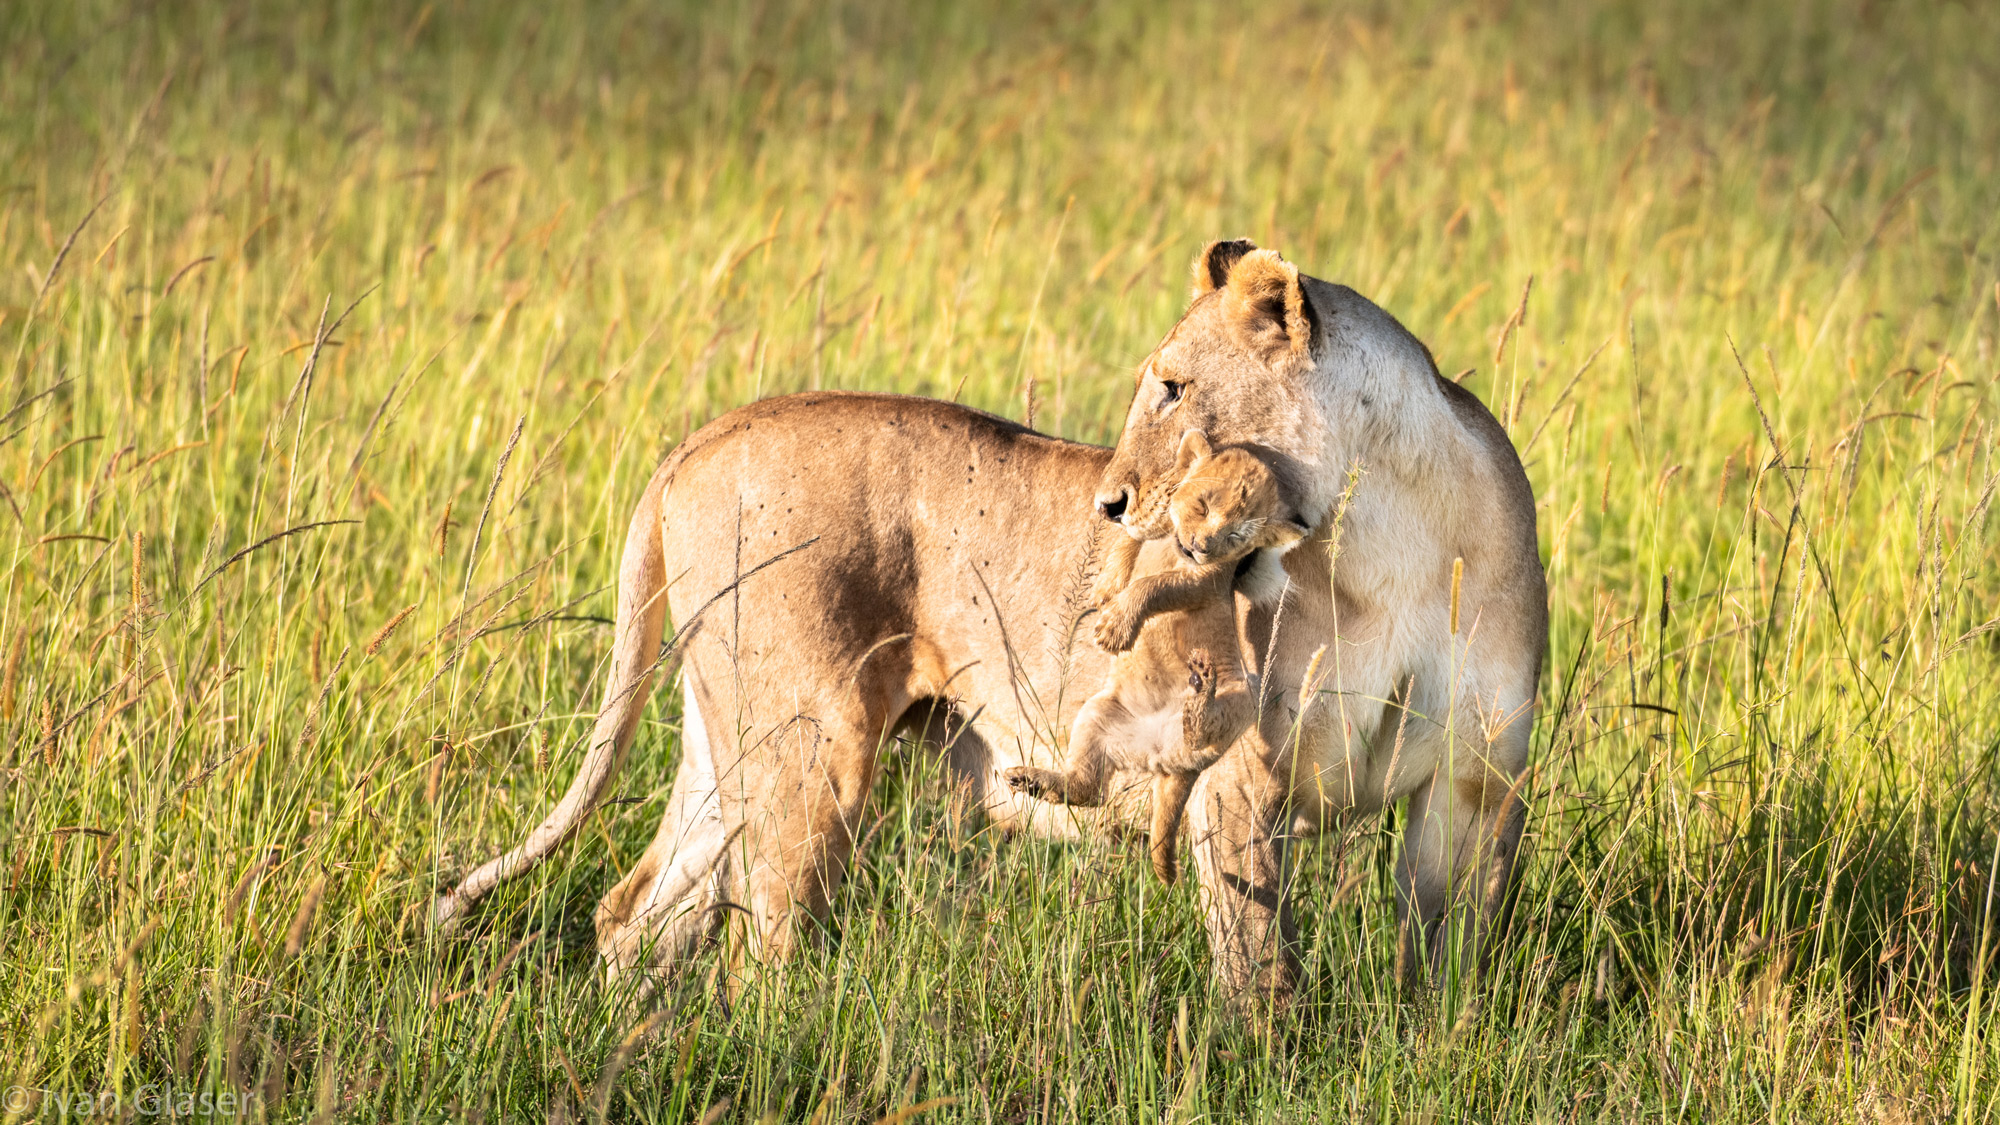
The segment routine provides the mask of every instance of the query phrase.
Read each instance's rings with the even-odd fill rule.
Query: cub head
[[[1214,451],[1202,430],[1189,430],[1182,438],[1176,460],[1181,479],[1168,504],[1177,549],[1183,557],[1198,564],[1235,561],[1253,550],[1291,546],[1310,530],[1287,514],[1277,479],[1265,463],[1240,447]]]
[[[1099,513],[1141,540],[1167,535],[1169,498],[1178,479],[1174,474],[1177,444],[1186,430],[1201,429],[1226,446],[1248,449],[1264,462],[1265,476],[1276,475],[1291,496],[1307,497],[1320,474],[1316,464],[1326,441],[1326,428],[1312,387],[1321,325],[1296,268],[1274,252],[1242,240],[1212,242],[1194,262],[1193,300],[1183,317],[1142,366],[1123,431],[1096,498]]]

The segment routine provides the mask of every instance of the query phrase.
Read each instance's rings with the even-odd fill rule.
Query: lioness
[[[1267,671],[1265,715],[1195,785],[1188,814],[1217,975],[1239,997],[1284,1003],[1296,973],[1285,855],[1291,839],[1408,795],[1406,846],[1397,869],[1406,973],[1441,964],[1448,948],[1472,950],[1516,852],[1518,795],[1547,620],[1531,490],[1505,432],[1473,395],[1439,376],[1427,350],[1390,316],[1349,289],[1304,277],[1276,255],[1237,241],[1212,243],[1195,260],[1193,301],[1139,371],[1131,410],[1115,452],[1045,437],[993,416],[937,401],[882,395],[806,394],[757,403],[712,421],[674,450],[641,493],[625,546],[609,682],[587,754],[567,794],[520,846],[474,871],[435,904],[434,920],[449,927],[484,893],[542,861],[599,802],[630,743],[655,674],[677,665],[683,699],[682,758],[656,839],[596,911],[600,952],[613,974],[644,966],[670,973],[726,917],[748,917],[747,956],[781,962],[841,877],[883,751],[898,725],[941,710],[953,765],[999,822],[1060,833],[1073,822],[1005,785],[1006,767],[1049,763],[1081,697],[1070,684],[1104,682],[1107,658],[1075,645],[1078,561],[1095,547],[1089,508],[1148,538],[1165,535],[1164,519],[1133,499],[1158,494],[1187,428],[1257,453],[1316,532],[1285,556],[1286,591],[1273,607],[1247,614],[1246,639]],[[1450,629],[1453,559],[1463,559],[1462,629]],[[1328,656],[1315,683],[1301,682],[1321,646]],[[1437,941],[1442,923],[1457,917],[1459,942]],[[664,657],[660,646],[669,611],[678,628]],[[1365,471],[1342,506],[1353,468]]]
[[[1272,473],[1243,449],[1214,451],[1200,430],[1189,430],[1182,439],[1170,509],[1179,559],[1169,570],[1133,578],[1141,541],[1121,536],[1109,553],[1097,593],[1105,603],[1095,631],[1100,649],[1119,654],[1107,685],[1082,706],[1071,731],[1063,770],[1018,766],[1003,772],[1010,787],[1048,802],[1100,806],[1115,770],[1141,771],[1154,774],[1150,852],[1154,872],[1166,883],[1176,881],[1179,822],[1198,773],[1214,764],[1252,721],[1256,701],[1241,659],[1234,588],[1261,564],[1275,570],[1276,556],[1310,531],[1288,519]],[[1178,752],[1169,752],[1159,732],[1162,722],[1178,721],[1183,733]],[[1266,602],[1280,590],[1267,589]]]

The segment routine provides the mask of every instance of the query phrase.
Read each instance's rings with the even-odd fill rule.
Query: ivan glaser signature
[[[141,1084],[128,1093],[117,1091],[88,1092],[13,1085],[0,1092],[0,1114],[59,1118],[114,1118],[128,1115],[168,1118],[210,1117],[233,1117],[249,1113],[258,1099],[250,1092],[179,1089],[170,1083]]]

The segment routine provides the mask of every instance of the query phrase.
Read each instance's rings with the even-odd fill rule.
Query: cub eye
[[[1184,384],[1181,382],[1162,380],[1162,395],[1157,409],[1165,410],[1179,401],[1182,396]]]

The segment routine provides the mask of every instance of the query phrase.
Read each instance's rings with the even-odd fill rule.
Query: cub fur
[[[1023,766],[1004,771],[1010,787],[1045,801],[1093,807],[1102,803],[1110,776],[1120,769],[1155,773],[1150,850],[1154,870],[1163,881],[1175,881],[1180,820],[1196,777],[1219,758],[1255,718],[1255,694],[1241,657],[1233,592],[1266,552],[1273,558],[1303,537],[1308,529],[1287,517],[1276,481],[1266,465],[1243,449],[1213,450],[1204,433],[1190,429],[1182,438],[1174,487],[1168,506],[1180,560],[1167,570],[1133,579],[1141,541],[1123,535],[1113,544],[1094,593],[1102,605],[1095,638],[1103,651],[1119,653],[1106,686],[1083,706],[1071,730],[1066,767],[1060,771]],[[1168,724],[1178,708],[1181,736],[1176,745]]]

